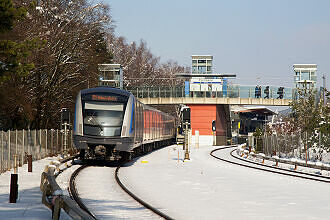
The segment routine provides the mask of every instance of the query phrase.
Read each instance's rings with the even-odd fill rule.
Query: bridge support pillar
[[[219,146],[223,145],[227,145],[227,139],[231,137],[230,115],[230,110],[229,105],[220,104],[222,105],[216,105],[216,145]]]

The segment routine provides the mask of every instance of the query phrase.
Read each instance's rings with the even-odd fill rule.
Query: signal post
[[[63,148],[64,146],[64,155],[66,158],[67,153],[68,141],[68,134],[70,123],[70,112],[68,108],[62,108],[61,111],[61,124],[64,129],[63,134],[64,132]]]
[[[185,136],[184,141],[184,145],[185,155],[184,160],[190,160],[189,151],[189,146],[188,141],[189,135],[190,117],[190,108],[184,108],[182,111],[182,122],[184,125],[184,132]]]

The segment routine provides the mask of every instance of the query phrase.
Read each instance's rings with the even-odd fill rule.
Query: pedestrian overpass
[[[143,87],[127,88],[138,100],[147,105],[167,105],[184,104],[190,107],[191,111],[191,123],[192,135],[194,136],[197,129],[201,137],[202,135],[204,139],[212,142],[213,134],[217,145],[226,145],[229,137],[231,137],[231,130],[230,105],[251,105],[274,106],[288,106],[293,98],[294,90],[290,88],[268,86],[268,90],[265,91],[265,88],[258,89],[254,86],[227,85],[219,90],[213,90],[207,86],[203,86],[204,91],[192,91],[184,86],[163,86]],[[215,120],[216,128],[215,134],[212,132],[211,122]]]
[[[280,87],[270,86],[268,94],[265,94],[265,90],[262,90],[260,95],[256,97],[255,91],[255,87],[253,86],[228,85],[225,91],[190,91],[186,91],[184,86],[178,86],[172,87],[164,86],[142,87],[128,88],[129,91],[143,103],[149,105],[157,105],[180,104],[214,104],[218,105],[222,104],[227,105],[252,105],[275,106],[288,106],[292,100],[294,92],[293,88],[288,88],[284,87],[282,98],[278,93]]]

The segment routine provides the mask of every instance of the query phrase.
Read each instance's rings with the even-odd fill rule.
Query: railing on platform
[[[63,145],[64,133],[60,130],[56,130],[53,129],[49,130],[18,130],[0,131],[0,173],[7,171],[14,167],[14,155],[17,155],[18,163],[21,167],[26,161],[26,155],[32,155],[32,159],[35,160],[41,159],[50,155],[54,155],[63,152]],[[72,148],[72,131],[69,131],[68,140],[68,148]]]
[[[306,157],[305,153],[307,152],[308,159],[315,160],[322,160],[322,158],[326,153],[325,149],[329,142],[329,135],[321,133],[318,133],[318,137],[313,137],[313,135],[299,132],[295,132],[295,133],[284,135],[283,134],[279,135],[274,134],[272,135],[265,135],[254,139],[254,145],[257,151],[263,153],[267,156],[277,155],[280,157],[292,157],[301,159],[305,159]]]
[[[228,85],[227,88],[222,91],[192,91],[186,92],[184,86],[175,86],[171,87],[167,86],[142,87],[127,87],[126,89],[138,98],[167,98],[174,97],[172,98],[195,97],[218,98],[253,98],[286,99],[293,99],[294,89],[290,88],[284,87],[283,92],[283,98],[278,93],[280,87],[276,87],[270,86],[268,96],[265,92],[265,87],[261,87],[261,92],[259,96],[256,96],[255,86],[230,85]]]

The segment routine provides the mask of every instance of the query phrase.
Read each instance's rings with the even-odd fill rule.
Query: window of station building
[[[197,68],[198,67],[194,66],[192,68],[192,73],[197,73]]]
[[[206,67],[204,66],[199,66],[198,68],[198,72],[201,73],[206,73]]]
[[[207,60],[207,64],[210,65],[212,65],[212,60]]]
[[[206,60],[198,60],[198,63],[206,63]]]
[[[197,64],[197,60],[192,60],[192,64]]]
[[[309,72],[301,72],[301,79],[302,81],[306,80],[310,80],[310,77]]]
[[[207,66],[207,71],[211,71],[211,66]]]

